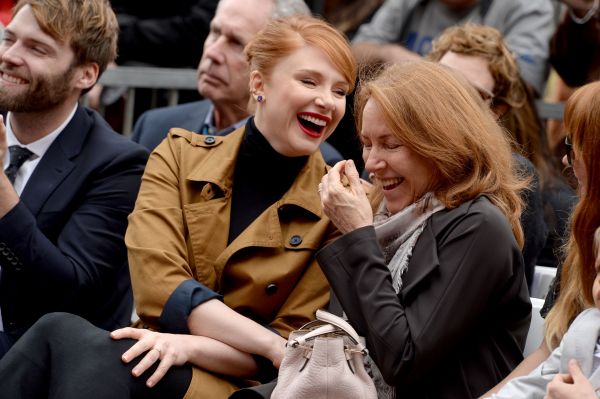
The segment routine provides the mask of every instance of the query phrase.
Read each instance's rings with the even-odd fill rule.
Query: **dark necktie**
[[[16,145],[8,147],[9,151],[10,159],[9,165],[4,172],[11,182],[14,184],[15,178],[18,170],[26,160],[27,160],[34,154],[26,148]]]

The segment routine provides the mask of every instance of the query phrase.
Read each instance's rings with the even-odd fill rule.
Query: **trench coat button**
[[[214,144],[216,140],[215,139],[213,136],[208,136],[204,138],[204,143],[210,145]]]
[[[301,236],[297,235],[295,235],[291,237],[289,241],[289,244],[295,247],[296,246],[300,245],[302,243],[302,239]]]
[[[276,284],[272,283],[270,284],[269,284],[265,287],[265,291],[268,295],[272,295],[276,293],[278,289],[278,287]]]

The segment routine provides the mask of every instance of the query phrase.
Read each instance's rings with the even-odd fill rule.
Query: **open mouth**
[[[0,74],[0,78],[4,81],[14,84],[24,84],[28,83],[28,81],[19,77],[12,75],[10,75],[5,72],[1,72]]]
[[[304,132],[311,137],[318,138],[322,135],[327,125],[331,119],[318,114],[310,113],[299,113],[297,116],[298,121],[301,128]]]
[[[384,191],[387,191],[395,189],[403,183],[405,179],[403,178],[394,178],[390,179],[378,179]]]

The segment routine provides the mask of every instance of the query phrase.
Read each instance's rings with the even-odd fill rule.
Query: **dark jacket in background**
[[[218,0],[173,0],[169,1],[155,0],[111,0],[111,4],[117,15],[120,29],[118,47],[118,58],[117,63],[121,65],[128,62],[141,62],[163,67],[175,67],[196,68],[202,55],[204,42],[209,32],[209,25],[214,15]]]
[[[538,263],[538,259],[545,245],[548,235],[548,228],[544,219],[544,208],[542,194],[540,187],[539,176],[535,167],[528,159],[517,153],[513,153],[513,158],[520,174],[531,177],[531,181],[527,189],[521,191],[520,195],[523,202],[523,210],[521,216],[521,221],[524,237],[524,245],[522,250],[524,263],[524,268],[528,286],[532,284],[535,267]]]
[[[551,40],[550,47],[550,62],[567,85],[574,87],[583,85],[590,82],[600,79],[600,12],[596,12],[595,16],[584,24],[579,24],[575,23],[567,12]]]

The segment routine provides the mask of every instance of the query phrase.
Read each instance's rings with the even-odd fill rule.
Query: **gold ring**
[[[157,351],[159,353],[159,357],[162,353],[161,349],[157,348],[158,347],[153,347],[152,349]]]

